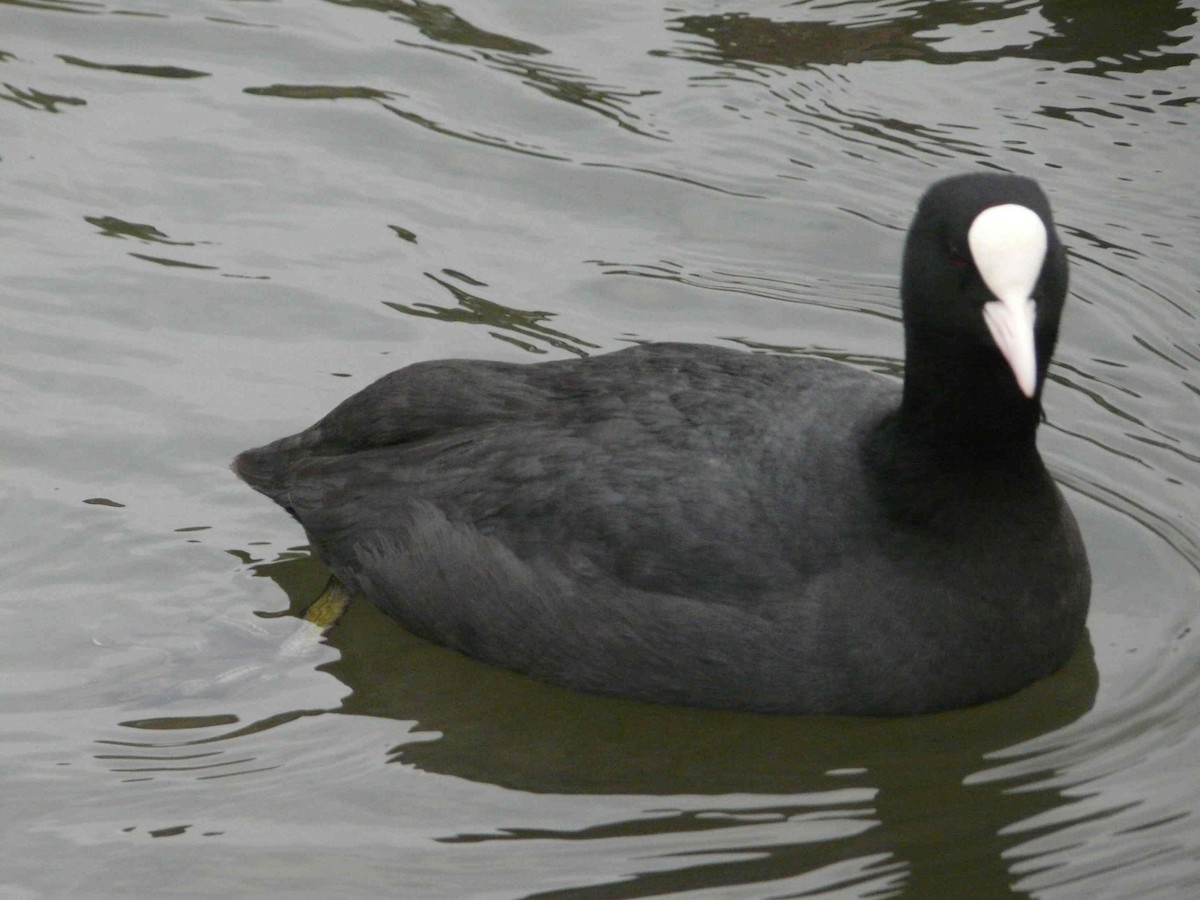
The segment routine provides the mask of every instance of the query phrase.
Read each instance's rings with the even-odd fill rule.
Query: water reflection
[[[583,695],[485,665],[416,638],[366,604],[355,604],[327,639],[342,655],[326,669],[352,690],[339,712],[416,722],[411,737],[392,751],[391,759],[423,770],[533,793],[714,797],[700,808],[670,808],[583,829],[504,829],[500,832],[447,835],[443,842],[584,841],[668,833],[699,845],[681,866],[606,884],[555,892],[554,897],[646,897],[697,885],[751,885],[828,869],[849,885],[901,880],[914,896],[951,896],[955,885],[974,883],[979,897],[1007,894],[1011,880],[1003,855],[1029,835],[1008,836],[1005,828],[1053,809],[1064,801],[1058,791],[1031,787],[1049,773],[1032,759],[1010,779],[966,786],[967,779],[985,767],[988,754],[1063,728],[1092,708],[1098,676],[1088,645],[1058,674],[1007,700],[950,713],[896,720],[780,717],[666,707]],[[323,586],[325,571],[311,559],[293,557],[253,566],[256,575],[273,579],[288,592],[292,614],[299,614]]]
[[[1018,57],[1079,64],[1078,72],[1096,75],[1164,69],[1190,64],[1195,54],[1170,50],[1186,43],[1188,38],[1179,32],[1195,22],[1195,14],[1174,0],[1154,0],[1139,4],[1089,3],[1076,0],[1046,0],[1033,6],[1024,0],[1002,4],[987,2],[930,2],[902,5],[892,18],[881,21],[840,23],[833,21],[778,21],[741,12],[683,16],[672,21],[673,30],[705,39],[705,45],[687,45],[671,53],[703,62],[754,63],[787,68],[915,59],[935,65]],[[1000,45],[956,50],[953,39],[970,26],[989,25],[973,33],[972,41]],[[1006,20],[1013,26],[1011,33],[993,27]]]
[[[95,14],[105,11],[102,4],[85,0],[0,0],[0,6],[5,4],[17,7],[39,10],[86,14]]]
[[[524,310],[496,303],[469,291],[463,285],[478,288],[488,285],[455,270],[444,269],[441,273],[426,273],[427,277],[448,291],[456,302],[455,307],[440,307],[425,303],[408,304],[392,301],[383,301],[386,306],[409,315],[442,321],[486,326],[501,330],[489,332],[492,336],[516,346],[528,352],[545,353],[545,348],[531,341],[537,341],[580,356],[587,356],[587,350],[598,346],[582,339],[544,325],[554,314],[546,311]]]
[[[575,69],[535,58],[550,55],[549,50],[519,39],[486,31],[474,26],[445,5],[409,0],[326,0],[334,5],[355,7],[385,13],[416,28],[423,37],[442,47],[465,48],[472,56],[493,69],[517,76],[524,85],[531,87],[552,98],[599,113],[625,129],[645,137],[662,137],[643,128],[628,108],[632,100],[651,92],[631,91],[600,83]],[[432,124],[408,111],[389,107],[396,114],[427,127]],[[536,148],[524,148],[534,151],[534,155],[548,155]],[[523,149],[515,141],[510,149]],[[397,43],[418,46],[402,39]]]
[[[523,55],[546,54],[546,50],[536,45],[514,38],[486,31],[473,25],[457,14],[449,6],[417,0],[326,0],[335,5],[363,9],[386,13],[415,27],[422,35],[435,42]]]
[[[61,53],[58,58],[67,64],[83,68],[101,70],[133,75],[173,79],[190,79],[210,77],[211,73],[189,69],[177,66],[165,65],[117,64],[100,63]]]
[[[21,89],[6,83],[2,86],[7,89],[7,93],[0,92],[0,100],[6,100],[26,109],[55,113],[59,112],[59,106],[86,106],[86,100],[77,97],[54,94],[43,92],[35,88]]]

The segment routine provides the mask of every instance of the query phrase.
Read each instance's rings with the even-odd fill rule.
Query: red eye
[[[969,263],[968,256],[952,244],[947,246],[947,251],[951,264],[957,267],[966,267]]]

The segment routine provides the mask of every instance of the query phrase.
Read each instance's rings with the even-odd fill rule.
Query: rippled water
[[[0,896],[635,897],[656,896],[1185,897],[1200,887],[1200,656],[1195,625],[1200,594],[1200,345],[1195,174],[1200,36],[1195,2],[686,2],[335,0],[0,0],[0,433],[4,498],[0,648]],[[235,451],[302,427],[354,389],[402,363],[448,355],[530,360],[614,349],[633,339],[683,339],[827,356],[891,375],[900,372],[897,286],[900,243],[917,195],[934,177],[982,167],[1033,174],[1049,190],[1072,255],[1074,280],[1041,443],[1083,523],[1097,577],[1088,647],[1063,671],[1015,697],[975,709],[898,721],[791,719],[662,708],[577,695],[474,663],[415,639],[371,610],[357,607],[325,642],[293,616],[322,586],[297,526],[225,469]]]

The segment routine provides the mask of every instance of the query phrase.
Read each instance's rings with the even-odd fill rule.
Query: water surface
[[[1197,324],[1195,164],[1200,38],[1195,2],[1086,3],[1061,0],[697,3],[366,0],[0,0],[0,445],[4,461],[0,673],[0,768],[6,812],[0,831],[0,893],[6,896],[553,897],[563,898],[865,896],[1181,897],[1200,885],[1200,656],[1195,625],[1200,594],[1200,329]],[[662,708],[571,693],[472,662],[418,640],[369,609],[356,608],[325,642],[294,616],[322,587],[298,526],[227,472],[234,452],[303,427],[350,392],[403,363],[450,356],[532,361],[612,350],[638,340],[689,340],[836,359],[895,378],[901,371],[897,287],[901,240],[917,196],[936,177],[979,168],[1032,174],[1048,189],[1072,256],[1072,291],[1046,401],[1042,448],[1082,522],[1096,574],[1089,642],[1063,671],[1015,697],[974,709],[897,721],[782,718]]]

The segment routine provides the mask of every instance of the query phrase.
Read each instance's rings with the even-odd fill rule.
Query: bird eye
[[[968,255],[957,245],[953,243],[948,243],[946,247],[947,254],[952,265],[959,267],[966,267],[970,261]]]

